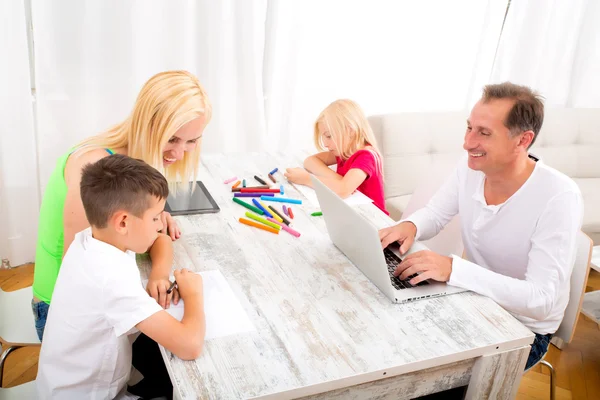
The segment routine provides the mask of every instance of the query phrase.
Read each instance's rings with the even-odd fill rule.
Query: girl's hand
[[[161,232],[169,235],[173,241],[179,239],[181,235],[181,232],[176,222],[169,212],[164,211],[161,215],[162,225],[163,223],[163,228]]]
[[[311,181],[310,179],[310,175],[305,169],[301,168],[287,168],[284,175],[289,182],[303,185],[310,186]]]

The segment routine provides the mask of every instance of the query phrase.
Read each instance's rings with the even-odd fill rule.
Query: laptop
[[[463,289],[432,280],[424,281],[414,286],[408,282],[414,275],[404,280],[393,276],[393,272],[402,259],[399,252],[399,244],[393,244],[382,250],[377,228],[320,181],[316,177],[311,175],[311,179],[318,199],[330,238],[337,248],[341,250],[352,263],[385,295],[394,303],[405,303],[428,298],[464,292]],[[422,244],[416,242],[407,254],[426,249]]]

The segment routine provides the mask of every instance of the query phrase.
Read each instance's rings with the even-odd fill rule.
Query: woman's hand
[[[180,238],[181,232],[176,222],[169,212],[164,211],[161,215],[161,220],[163,225],[163,229],[159,232],[167,234],[172,238],[170,239],[174,241]]]

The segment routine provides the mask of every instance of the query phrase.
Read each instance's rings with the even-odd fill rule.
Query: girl
[[[82,169],[86,164],[93,163],[114,153],[118,153],[143,160],[161,172],[170,181],[195,179],[199,163],[200,149],[199,143],[204,129],[211,117],[211,105],[201,84],[195,76],[185,71],[166,71],[153,76],[144,86],[138,96],[132,112],[127,119],[104,133],[85,140],[59,158],[45,190],[40,211],[34,275],[32,307],[39,336],[41,340],[54,287],[59,271],[63,256],[77,233],[89,226],[83,207],[79,189]],[[149,250],[152,261],[152,270],[146,290],[164,308],[168,307],[172,295],[167,295],[172,259],[171,241],[180,237],[180,231],[172,217],[166,212],[161,216],[164,228],[169,235],[160,235]]]
[[[299,168],[287,168],[285,175],[290,182],[304,185],[311,186],[310,173],[314,174],[325,184],[342,198],[348,198],[356,189],[373,200],[374,204],[387,214],[385,207],[383,180],[382,158],[377,148],[376,140],[367,119],[362,110],[354,101],[342,99],[333,102],[323,110],[315,122],[314,131],[314,139],[317,149],[323,151],[307,158],[304,163],[305,169]],[[337,172],[332,171],[328,166],[337,164]]]

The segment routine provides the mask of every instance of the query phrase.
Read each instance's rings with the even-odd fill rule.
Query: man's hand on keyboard
[[[437,281],[446,282],[449,280],[452,270],[452,258],[440,255],[434,252],[427,250],[411,253],[403,259],[394,272],[394,275],[403,280],[416,273],[419,275],[410,280],[411,285],[415,285],[425,280],[432,279]]]
[[[406,221],[397,225],[379,230],[379,237],[383,248],[385,248],[392,243],[396,241],[400,243],[400,254],[403,255],[410,249],[415,239],[417,228],[412,222]]]

